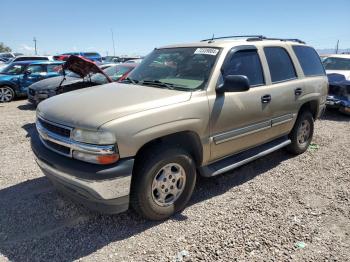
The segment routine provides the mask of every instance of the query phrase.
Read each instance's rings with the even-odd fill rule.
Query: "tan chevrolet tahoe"
[[[168,46],[154,49],[123,83],[113,83],[71,92],[51,98],[41,103],[37,110],[36,128],[39,134],[32,136],[32,147],[38,164],[44,173],[59,190],[92,209],[107,213],[118,213],[126,210],[131,206],[145,218],[157,220],[164,219],[181,210],[185,207],[193,192],[198,175],[209,177],[224,173],[283,147],[293,154],[300,154],[307,150],[313,135],[315,121],[324,110],[328,86],[327,78],[319,57],[314,49],[298,39],[274,39],[259,36],[213,38],[193,43]]]

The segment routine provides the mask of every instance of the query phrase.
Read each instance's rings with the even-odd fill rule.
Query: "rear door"
[[[292,55],[287,46],[265,46],[263,48],[268,70],[269,70],[270,79],[268,80],[269,94],[271,97],[270,105],[271,113],[271,134],[272,138],[278,137],[289,133],[293,126],[297,114],[298,106],[298,99],[304,90],[304,82],[302,78],[298,78],[298,68],[293,63],[291,56]]]

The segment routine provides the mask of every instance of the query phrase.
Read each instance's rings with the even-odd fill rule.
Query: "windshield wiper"
[[[176,89],[185,90],[189,90],[183,85],[179,85],[172,83],[163,82],[158,80],[142,80],[144,81],[140,81],[139,84],[159,86],[160,87],[164,87],[172,90]]]
[[[139,81],[129,78],[131,77],[126,77],[125,79],[121,81],[123,84],[124,81],[128,81],[128,82],[133,84],[136,85]]]

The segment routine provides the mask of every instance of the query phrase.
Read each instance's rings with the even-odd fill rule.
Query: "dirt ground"
[[[132,211],[112,216],[102,215],[91,212],[57,193],[36,165],[30,147],[29,138],[34,129],[35,111],[24,99],[5,104],[0,104],[0,152],[1,156],[0,175],[0,261],[69,261],[73,260],[92,261],[232,261],[288,260],[301,261],[350,261],[350,117],[333,112],[327,112],[323,118],[315,123],[315,133],[313,143],[307,152],[299,156],[294,157],[281,150],[226,174],[208,179],[200,178],[191,201],[187,208],[181,213],[164,222],[155,222],[145,221]]]

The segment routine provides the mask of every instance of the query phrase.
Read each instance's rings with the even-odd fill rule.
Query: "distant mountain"
[[[333,48],[334,49],[328,48],[330,49],[316,49],[316,50],[320,55],[325,54],[335,54],[335,49]],[[338,50],[338,54],[340,54],[344,52],[350,52],[350,48],[346,48],[348,49],[340,49]]]

